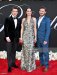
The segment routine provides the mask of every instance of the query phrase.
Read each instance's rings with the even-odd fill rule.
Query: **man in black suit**
[[[16,51],[18,47],[18,43],[20,35],[21,23],[21,18],[19,19],[17,18],[18,12],[18,7],[13,7],[11,13],[11,15],[7,18],[5,20],[4,28],[5,34],[6,44],[7,48],[7,52],[8,66],[8,72],[11,72],[12,71],[12,67],[17,68],[19,67],[15,64],[15,61]]]

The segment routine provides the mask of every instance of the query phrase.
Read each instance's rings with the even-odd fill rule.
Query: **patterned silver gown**
[[[21,57],[21,69],[26,70],[28,71],[26,72],[30,72],[36,69],[35,59],[34,46],[34,20],[31,18],[29,25],[28,24],[26,18],[23,24],[24,26],[23,39],[23,43],[22,50],[21,54],[22,52]]]

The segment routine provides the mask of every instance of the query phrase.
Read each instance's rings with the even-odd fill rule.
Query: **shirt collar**
[[[39,16],[39,20],[40,19],[44,18],[46,16],[42,16],[41,18]]]

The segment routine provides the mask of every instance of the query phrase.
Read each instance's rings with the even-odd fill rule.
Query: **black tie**
[[[17,19],[17,17],[12,18],[15,19]]]

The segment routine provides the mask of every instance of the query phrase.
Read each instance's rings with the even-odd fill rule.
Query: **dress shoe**
[[[46,68],[45,67],[44,72],[47,72],[48,70],[48,68]]]
[[[10,66],[8,69],[8,72],[11,72],[12,70]]]
[[[44,65],[39,64],[41,65],[37,66],[37,70],[38,69]]]
[[[19,67],[15,64],[13,64],[12,67],[17,68]]]

